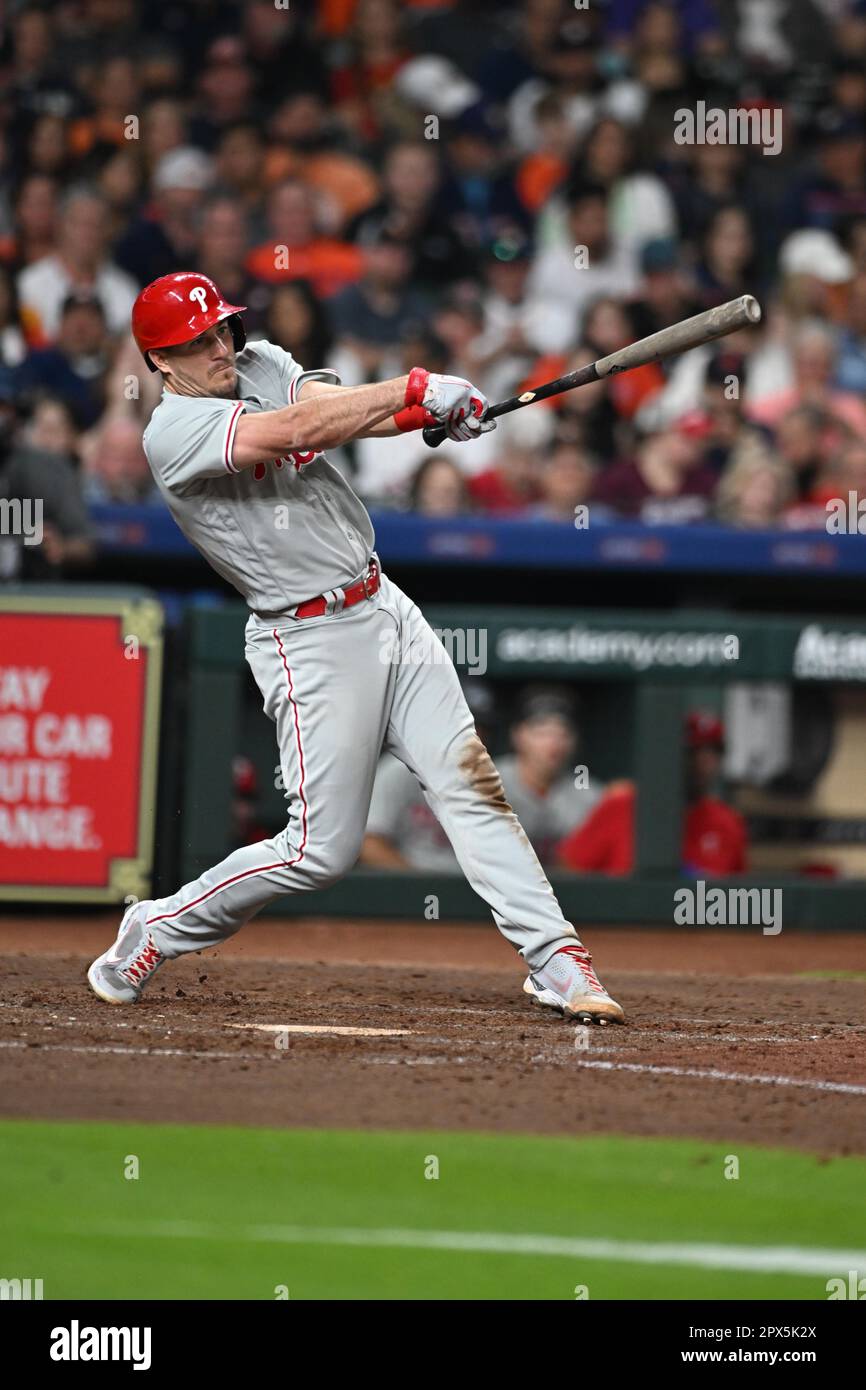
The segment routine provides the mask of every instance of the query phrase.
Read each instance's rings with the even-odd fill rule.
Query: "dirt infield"
[[[0,1113],[10,1116],[311,1126],[472,1129],[578,1134],[600,1131],[778,1144],[824,1153],[866,1153],[866,952],[861,938],[850,935],[765,937],[718,932],[586,931],[600,971],[630,1017],[625,1028],[580,1030],[532,1009],[520,991],[523,967],[494,930],[477,927],[291,922],[254,924],[226,947],[167,965],[135,1009],[113,1009],[94,999],[83,982],[84,965],[111,940],[115,917],[5,919],[0,928]]]

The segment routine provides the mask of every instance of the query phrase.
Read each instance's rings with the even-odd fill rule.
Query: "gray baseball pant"
[[[469,883],[489,905],[498,927],[532,969],[539,969],[556,950],[579,939],[563,914],[538,858],[504,796],[496,767],[480,742],[452,661],[415,604],[384,575],[377,595],[337,614],[310,619],[283,618],[272,623],[251,616],[246,628],[246,657],[263,697],[265,711],[276,724],[283,779],[289,801],[288,825],[273,838],[239,849],[170,896],[154,901],[147,918],[157,946],[169,957],[215,945],[233,934],[264,906],[280,896],[325,887],[347,873],[357,861],[364,836],[377,762],[384,746],[416,775],[428,802],[446,832]]]

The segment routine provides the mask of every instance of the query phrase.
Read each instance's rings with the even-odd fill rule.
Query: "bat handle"
[[[422,432],[423,441],[431,448],[437,448],[447,437],[445,425],[425,426]],[[509,401],[496,403],[489,406],[483,417],[486,420],[498,418],[516,408],[518,401],[516,399]]]
[[[437,448],[447,438],[445,427],[441,425],[427,426],[423,428],[422,435],[424,442],[431,448]]]

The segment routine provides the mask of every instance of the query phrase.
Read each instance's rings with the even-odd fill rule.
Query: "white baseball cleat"
[[[599,980],[593,968],[590,954],[581,943],[560,948],[540,969],[528,975],[522,989],[534,1002],[555,1009],[568,1019],[581,1023],[624,1023],[624,1013],[620,1005],[612,999]]]
[[[87,978],[93,992],[102,1000],[111,1004],[129,1004],[137,1002],[144,986],[166,958],[160,951],[146,925],[147,910],[153,905],[151,900],[144,900],[131,906],[124,915],[115,941],[109,950],[95,960],[87,971]]]

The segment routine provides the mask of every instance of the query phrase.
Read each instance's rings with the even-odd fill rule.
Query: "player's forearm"
[[[384,382],[348,389],[335,396],[331,394],[314,397],[309,401],[300,404],[310,406],[313,412],[311,426],[314,442],[307,447],[326,450],[360,437],[383,422],[391,422],[395,413],[403,407],[406,395],[408,375]]]
[[[403,432],[403,428],[395,417],[389,417],[365,431],[356,438],[393,437]],[[303,399],[304,395],[311,396],[318,394],[323,395],[344,391],[351,388],[315,381],[307,381],[302,387],[297,399]]]
[[[246,468],[290,452],[307,451],[322,452],[364,435],[386,420],[391,425],[394,415],[405,407],[409,377],[403,376],[385,382],[315,394],[280,410],[243,415],[238,424],[232,458],[235,468]]]

